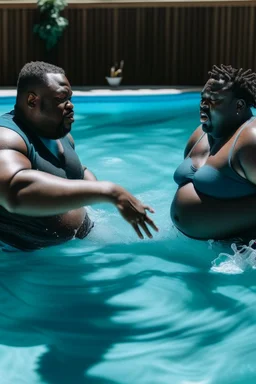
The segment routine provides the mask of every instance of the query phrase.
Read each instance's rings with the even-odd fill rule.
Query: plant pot
[[[115,87],[119,86],[122,80],[122,77],[106,77],[106,79],[108,83],[111,87]]]

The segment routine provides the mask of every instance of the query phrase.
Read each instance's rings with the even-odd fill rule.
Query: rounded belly
[[[221,214],[218,210],[218,201],[209,197],[204,196],[203,199],[198,195],[192,183],[188,183],[177,190],[171,206],[171,217],[173,222],[178,229],[186,235],[192,238],[199,239],[222,239],[230,237],[231,234],[234,228],[230,231],[229,219],[225,224],[225,219],[220,224]],[[212,214],[208,214],[210,210]]]
[[[24,215],[12,214],[0,207],[0,238],[3,242],[23,250],[30,250],[47,247],[47,246],[60,244],[69,240],[75,237],[82,239],[89,233],[93,225],[88,216],[85,208],[83,208],[72,210],[60,215],[43,217],[32,217]]]
[[[256,229],[254,223],[250,224],[246,218],[241,218],[240,212],[237,205],[233,211],[232,216],[223,210],[223,202],[217,199],[206,196],[205,195],[199,196],[194,188],[193,183],[188,183],[178,189],[174,197],[171,207],[171,217],[174,224],[179,230],[189,237],[199,239],[214,239],[218,240],[232,238],[232,237],[251,238],[255,238]]]
[[[42,219],[49,235],[50,236],[55,235],[59,240],[69,238],[75,236],[77,232],[82,225],[84,221],[87,214],[85,208],[79,208],[81,209],[72,210],[60,215],[52,217],[49,217]]]
[[[178,189],[174,197],[171,207],[171,217],[173,222],[178,229],[188,236],[200,238],[201,237],[199,232],[196,228],[192,228],[196,225],[195,218],[191,211],[192,208],[196,209],[196,206],[199,202],[199,198],[196,192],[192,183],[188,183]]]

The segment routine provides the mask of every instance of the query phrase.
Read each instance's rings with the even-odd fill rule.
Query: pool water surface
[[[102,203],[87,208],[95,223],[95,228],[85,240],[73,240],[66,244],[30,253],[1,253],[0,322],[0,384],[235,384],[256,384],[256,343],[255,332],[256,276],[253,268],[237,262],[237,258],[229,259],[209,241],[198,241],[185,238],[173,228],[169,213],[176,186],[172,178],[174,170],[181,161],[186,140],[199,123],[199,93],[183,93],[175,95],[147,96],[74,97],[75,119],[72,132],[81,161],[96,174],[99,180],[110,180],[123,186],[156,210],[152,216],[160,230],[152,239],[139,240],[130,225],[123,220],[114,207]],[[12,110],[14,98],[1,98],[0,114]],[[230,246],[224,252],[234,254]]]

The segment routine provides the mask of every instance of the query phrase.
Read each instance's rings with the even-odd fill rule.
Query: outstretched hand
[[[148,227],[149,226],[158,232],[158,228],[153,221],[147,214],[146,211],[149,211],[150,213],[154,213],[154,211],[149,205],[145,205],[124,189],[120,187],[119,193],[117,197],[116,206],[124,219],[133,227],[139,238],[144,239],[143,232],[150,238],[153,237]]]

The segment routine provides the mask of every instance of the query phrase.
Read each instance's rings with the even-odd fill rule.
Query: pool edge
[[[98,88],[80,87],[72,87],[74,96],[120,96],[143,95],[159,95],[178,94],[192,92],[196,92],[201,91],[201,87],[176,87],[172,88],[166,87],[150,87],[145,88],[137,87],[120,87],[115,89],[107,87],[109,88],[102,87]],[[16,88],[2,88],[0,91],[0,96],[16,96]]]

